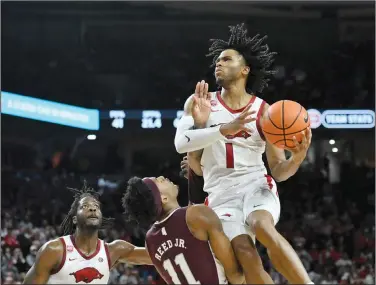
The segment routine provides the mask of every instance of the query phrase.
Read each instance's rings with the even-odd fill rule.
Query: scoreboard
[[[144,129],[158,129],[163,128],[168,126],[177,128],[177,124],[185,111],[179,110],[111,110],[109,111],[102,111],[100,115],[101,120],[108,120],[113,128],[120,129],[124,129],[124,124],[126,120],[134,120],[139,121],[140,127]]]
[[[1,113],[7,115],[20,117],[33,120],[37,120],[61,125],[88,130],[99,130],[103,127],[108,127],[123,130],[127,121],[131,122],[132,127],[136,127],[142,129],[149,129],[176,128],[179,121],[183,114],[183,110],[172,110],[168,109],[162,110],[106,110],[90,109],[51,101],[17,94],[1,91]],[[311,124],[311,128],[315,129],[320,127],[324,129],[371,129],[375,127],[375,111],[366,109],[332,109],[328,110],[308,109],[307,111],[310,117]]]
[[[102,125],[107,123],[102,121],[109,120],[113,128],[120,129],[124,129],[124,122],[127,120],[134,120],[139,121],[140,128],[147,129],[155,129],[175,127],[185,111],[179,110],[112,110],[110,111],[101,111],[100,116],[102,123]],[[371,110],[326,110],[308,109],[307,111],[309,114],[311,122],[311,128],[314,129],[321,127],[329,129],[369,129],[375,127],[375,112]]]

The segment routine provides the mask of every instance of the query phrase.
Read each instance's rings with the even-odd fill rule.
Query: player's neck
[[[177,203],[173,203],[168,205],[164,205],[163,208],[163,214],[159,220],[162,220],[169,216],[170,214],[178,208],[180,208],[180,205],[176,202]]]
[[[81,229],[81,230],[77,228],[75,233],[73,236],[76,246],[83,252],[89,255],[95,251],[97,247],[98,239],[98,232],[97,230],[93,231],[86,231]]]
[[[249,96],[250,96],[245,89],[243,84],[239,85],[240,84],[232,84],[226,87],[223,87],[221,91],[221,96],[222,98],[228,105],[236,107],[236,106],[241,107],[246,103],[249,101]]]

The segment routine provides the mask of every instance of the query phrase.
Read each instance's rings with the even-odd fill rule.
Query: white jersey
[[[259,122],[265,102],[256,96],[252,96],[249,102],[253,104],[250,110],[256,111],[257,116],[257,120],[247,124],[247,127],[252,130],[251,134],[242,131],[235,135],[229,136],[214,143],[204,149],[201,162],[204,180],[204,190],[210,194],[229,190],[236,186],[249,183],[256,178],[260,176],[264,176],[267,172],[262,159],[262,155],[265,151],[266,144],[263,138]],[[230,122],[240,114],[244,109],[234,110],[227,106],[221,97],[220,92],[211,94],[211,112],[206,127],[212,127],[221,124]]]
[[[61,263],[58,269],[50,277],[47,284],[108,284],[110,273],[110,259],[107,244],[102,240],[98,239],[97,247],[94,253],[89,256],[84,255],[76,245],[73,236],[64,236],[59,238],[64,246],[64,251]]]

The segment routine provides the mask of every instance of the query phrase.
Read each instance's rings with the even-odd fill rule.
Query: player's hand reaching
[[[307,152],[311,143],[312,133],[310,128],[309,127],[304,131],[302,131],[302,140],[300,144],[294,135],[293,140],[295,147],[293,148],[284,148],[286,149],[292,153],[292,160],[298,164],[301,164],[304,160],[307,154]]]
[[[234,135],[241,131],[245,131],[245,132],[249,133],[253,132],[245,125],[256,120],[256,119],[253,115],[257,112],[255,111],[249,111],[253,104],[249,104],[243,111],[239,116],[229,123],[224,124],[220,127],[220,131],[223,136]]]
[[[180,164],[181,170],[181,176],[186,177],[184,178],[188,179],[188,170],[189,172],[188,158],[186,155],[181,162]]]
[[[197,83],[194,96],[193,97],[192,109],[191,110],[194,121],[195,126],[200,128],[204,128],[211,112],[210,95],[208,91],[208,83],[206,83],[203,79],[202,81]]]

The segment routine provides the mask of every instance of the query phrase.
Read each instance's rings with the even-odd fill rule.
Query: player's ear
[[[166,204],[168,201],[168,197],[166,195],[162,194],[161,193],[161,198],[162,204]]]
[[[248,75],[250,72],[250,67],[248,66],[244,66],[242,70],[242,74],[244,75]]]
[[[75,216],[73,216],[72,221],[75,226],[77,223],[77,217]]]

